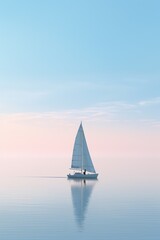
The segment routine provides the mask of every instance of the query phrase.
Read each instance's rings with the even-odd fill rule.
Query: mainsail
[[[83,170],[86,169],[86,171],[95,173],[95,171],[90,155],[87,145],[87,144],[84,133],[82,125],[82,123],[81,123],[76,136],[74,146],[72,158],[72,162],[71,167],[73,169],[79,169]]]

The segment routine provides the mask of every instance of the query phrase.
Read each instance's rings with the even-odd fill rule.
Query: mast
[[[83,161],[84,161],[83,156],[83,131],[81,131],[81,138],[82,144],[81,142],[82,146],[82,164],[81,173],[83,170],[83,164],[84,166]],[[82,121],[81,123],[81,129],[82,127]]]

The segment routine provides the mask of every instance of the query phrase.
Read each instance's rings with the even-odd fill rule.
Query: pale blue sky
[[[1,113],[28,112],[41,112],[74,109],[85,109],[89,107],[96,107],[100,104],[106,104],[116,102],[128,104],[133,104],[138,106],[138,110],[132,113],[133,120],[137,117],[144,119],[148,118],[156,121],[159,120],[160,88],[160,16],[159,12],[160,6],[160,2],[155,0],[134,0],[129,1],[123,0],[83,0],[79,1],[71,0],[61,0],[57,1],[51,0],[30,0],[26,1],[18,0],[12,1],[7,0],[0,3],[0,93],[1,97],[0,108]],[[148,101],[153,104],[148,104],[140,105],[141,101]],[[139,106],[144,107],[142,112],[140,112]]]

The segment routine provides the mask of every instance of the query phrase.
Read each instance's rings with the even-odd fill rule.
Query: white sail
[[[82,125],[81,123],[77,133],[74,145],[71,168],[75,169],[79,169],[83,170],[86,169],[86,171],[95,173],[95,171],[90,155],[87,145],[83,129]]]

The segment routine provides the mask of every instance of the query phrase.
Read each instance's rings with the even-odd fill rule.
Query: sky
[[[95,158],[126,157],[139,157],[160,158],[159,144],[160,140],[160,49],[159,45],[160,39],[160,33],[159,29],[160,21],[159,11],[160,7],[160,2],[155,0],[136,0],[132,1],[120,0],[83,0],[79,1],[69,0],[44,0],[13,1],[8,0],[0,2],[0,142],[0,157],[3,164],[5,158],[39,157],[54,158],[52,157],[71,159],[74,138],[80,122],[83,121],[89,145]]]

